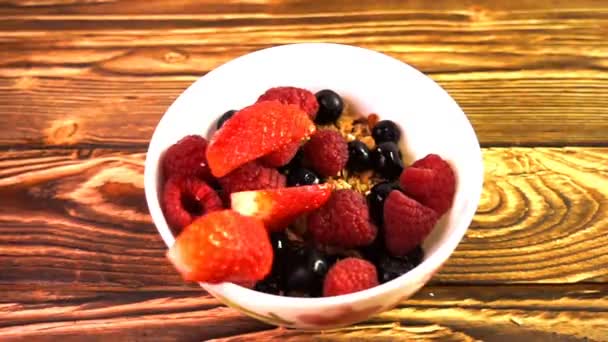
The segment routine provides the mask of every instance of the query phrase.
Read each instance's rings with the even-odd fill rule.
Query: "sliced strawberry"
[[[281,167],[289,163],[293,159],[301,145],[299,141],[298,142],[292,143],[288,145],[261,158],[261,160],[266,166],[271,167]]]
[[[295,105],[283,104],[277,101],[263,101],[243,109],[238,112],[229,120],[212,137],[206,152],[207,161],[214,177],[222,177],[243,164],[278,150],[288,145],[300,141],[314,132],[316,127],[305,112]]]
[[[438,215],[433,209],[426,207],[397,190],[391,191],[384,204],[384,224],[385,242],[387,250],[394,256],[403,256],[407,254],[423,241],[427,237],[434,227],[438,219]]]
[[[184,229],[166,255],[186,281],[193,281],[215,283],[227,281],[243,283],[254,282],[262,279],[270,272],[273,259],[273,252],[266,229],[261,221],[252,217],[247,217],[231,210],[223,210],[209,213],[197,219]]]
[[[280,231],[295,220],[298,216],[316,209],[322,206],[329,198],[332,192],[333,187],[328,184],[323,184],[319,185],[315,185],[277,189],[254,191],[248,191],[233,193],[231,197],[232,209],[244,215],[256,217],[264,222],[269,231]]]

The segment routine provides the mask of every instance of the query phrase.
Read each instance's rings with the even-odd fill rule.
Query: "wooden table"
[[[0,341],[195,341],[217,338],[231,341],[261,339],[299,340],[576,341],[608,341],[608,3],[604,1],[481,1],[415,1],[365,0],[337,2],[274,0],[221,1],[153,0],[3,0],[0,6]],[[198,77],[226,61],[251,51],[279,44],[306,41],[331,41],[373,48],[403,60],[426,72],[452,94],[472,121],[484,149],[486,179],[479,210],[463,242],[439,274],[412,299],[357,326],[335,331],[308,333],[272,328],[222,306],[196,286],[185,285],[164,257],[165,248],[150,219],[144,199],[142,174],[146,148],[156,123],[173,99]]]

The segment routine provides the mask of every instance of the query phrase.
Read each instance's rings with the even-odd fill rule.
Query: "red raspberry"
[[[326,244],[348,248],[368,245],[375,239],[377,232],[377,227],[370,222],[369,211],[365,199],[363,195],[353,190],[339,190],[334,192],[326,204],[311,214],[308,218],[307,222],[308,230],[312,235],[315,241],[322,244]]]
[[[168,179],[164,186],[162,198],[163,208],[166,219],[170,227],[177,233],[190,223],[197,217],[210,212],[223,209],[222,201],[214,190],[204,182],[195,177],[189,177],[173,176]]]
[[[392,190],[384,204],[384,233],[386,248],[393,256],[403,256],[409,253],[427,237],[434,227],[438,219],[438,215],[433,209],[426,207],[397,190]]]
[[[278,101],[284,104],[298,105],[302,110],[308,114],[311,120],[315,119],[319,106],[315,95],[309,91],[305,89],[293,87],[276,87],[267,90],[264,94],[259,97],[257,102],[266,101]]]
[[[231,210],[221,210],[206,215],[195,220],[184,229],[166,255],[185,280],[215,283],[230,281],[245,285],[253,283],[262,279],[270,272],[273,260],[273,251],[268,234],[262,222],[252,217],[243,216]]]
[[[424,205],[436,211],[440,216],[447,212],[451,206],[455,192],[455,175],[449,164],[436,154],[430,154],[425,157],[417,161],[403,171],[400,177],[400,183],[406,193],[417,200]]]
[[[368,261],[358,258],[350,257],[339,261],[330,268],[324,280],[323,289],[323,294],[325,297],[342,295],[368,289],[378,285],[377,271],[374,265]]]
[[[244,165],[218,180],[223,190],[224,196],[228,199],[231,193],[244,191],[265,189],[282,188],[286,186],[286,177],[280,173],[276,169],[265,167],[256,161],[252,161]]]
[[[348,160],[348,147],[346,142],[339,132],[326,129],[318,130],[304,146],[304,157],[308,160],[315,171],[323,177],[329,177],[337,175],[345,166]]]
[[[261,158],[261,160],[266,166],[273,167],[281,167],[289,163],[293,159],[297,152],[301,144],[300,142],[296,142],[288,145],[281,149],[271,153]]]
[[[192,176],[207,180],[212,179],[206,158],[207,140],[200,136],[196,135],[190,135],[183,138],[179,141],[168,148],[164,155],[162,163],[162,169],[164,174],[164,178],[167,179],[172,176],[184,176],[188,177]]]

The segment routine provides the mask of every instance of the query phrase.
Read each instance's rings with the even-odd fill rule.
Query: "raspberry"
[[[218,180],[223,190],[224,195],[228,199],[231,193],[244,191],[265,189],[282,188],[286,186],[286,177],[273,168],[269,168],[262,165],[259,162],[255,161],[244,164],[244,165]]]
[[[327,297],[341,295],[360,291],[371,288],[378,285],[377,271],[374,265],[368,261],[358,258],[350,257],[339,261],[330,268],[325,278],[323,286],[323,295]]]
[[[339,132],[331,130],[325,129],[323,130],[318,130],[304,146],[304,157],[310,162],[313,169],[322,176],[329,177],[337,175],[345,166],[348,160],[348,146],[346,142]]]
[[[384,204],[384,234],[386,247],[390,254],[394,256],[403,256],[409,253],[427,237],[434,227],[438,219],[438,215],[433,209],[426,207],[397,190],[392,190]]]
[[[430,154],[425,157],[415,162],[402,173],[400,177],[400,183],[406,193],[424,205],[436,211],[440,216],[447,212],[451,206],[455,192],[455,175],[449,164],[436,154]]]
[[[229,281],[245,285],[251,284],[266,277],[270,272],[273,260],[273,250],[266,230],[262,222],[254,218],[243,216],[231,210],[223,210],[210,213],[195,220],[184,229],[166,255],[185,280],[214,283]]]
[[[290,104],[299,106],[303,111],[307,113],[311,120],[315,120],[319,106],[315,95],[309,91],[305,89],[293,87],[275,87],[268,90],[258,98],[258,102],[265,101],[278,101],[284,104]]]
[[[206,180],[212,180],[211,174],[207,164],[206,156],[207,140],[200,136],[196,135],[190,135],[185,137],[167,149],[163,158],[162,167],[165,180],[174,175],[187,177],[194,176]]]
[[[267,155],[261,158],[261,160],[266,166],[273,167],[281,167],[289,163],[294,157],[298,151],[300,146],[300,142],[295,142]]]
[[[369,211],[365,199],[362,194],[352,190],[339,190],[334,192],[326,204],[308,216],[308,229],[317,243],[326,244],[348,248],[351,248],[370,244],[375,239],[377,232],[377,227],[370,222]]]
[[[177,233],[184,227],[191,223],[197,217],[212,211],[223,209],[222,202],[216,192],[208,185],[197,178],[192,177],[172,176],[167,181],[164,186],[162,198],[163,208],[167,222],[172,229]]]

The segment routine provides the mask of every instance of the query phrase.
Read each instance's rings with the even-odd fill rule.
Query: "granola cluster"
[[[375,142],[371,133],[373,126],[378,120],[378,116],[374,114],[366,116],[354,110],[352,106],[346,104],[343,113],[334,124],[320,126],[323,128],[335,130],[339,132],[348,142],[358,140],[364,143],[372,151],[375,147]],[[361,172],[353,172],[343,169],[338,175],[328,178],[326,183],[332,183],[338,189],[351,189],[367,195],[373,186],[381,181],[381,177],[373,170],[368,170]]]

